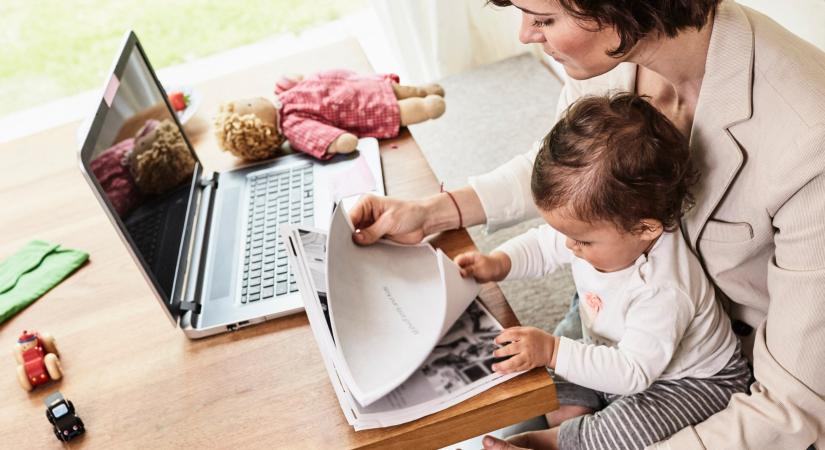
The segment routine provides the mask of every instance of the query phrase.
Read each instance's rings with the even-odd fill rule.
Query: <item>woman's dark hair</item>
[[[610,25],[615,28],[621,39],[619,46],[607,52],[611,57],[622,56],[631,50],[639,40],[653,33],[660,33],[668,37],[675,37],[682,29],[693,28],[699,30],[705,25],[710,15],[722,0],[560,0],[553,0],[558,2],[571,16],[582,21],[595,23],[600,29]],[[487,2],[501,7],[512,6],[511,0],[487,0]]]
[[[698,173],[692,164],[687,140],[671,122],[642,97],[627,92],[607,97],[585,97],[572,104],[543,141],[535,161],[530,187],[537,206],[546,211],[563,208],[575,218],[584,222],[609,221],[626,232],[637,232],[642,219],[656,219],[661,221],[666,231],[673,231],[677,227],[682,214],[694,203],[688,189],[698,180]]]

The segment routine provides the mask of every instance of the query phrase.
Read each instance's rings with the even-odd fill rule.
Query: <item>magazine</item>
[[[480,288],[475,282],[461,278],[457,266],[440,251],[426,244],[404,246],[384,241],[367,247],[356,247],[351,238],[352,228],[343,208],[339,207],[334,214],[329,232],[300,226],[282,226],[281,230],[305,305],[306,313],[340,404],[349,424],[358,430],[397,425],[440,411],[480,393],[518,374],[500,375],[492,371],[496,346],[493,339],[504,329],[476,297]]]

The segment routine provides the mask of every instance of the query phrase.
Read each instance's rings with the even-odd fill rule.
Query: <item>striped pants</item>
[[[658,380],[643,392],[627,396],[608,394],[592,390],[567,382],[559,377],[554,376],[560,405],[576,405],[593,409],[595,413],[570,419],[562,423],[559,430],[558,441],[560,450],[572,450],[577,449],[598,450],[642,449],[646,446],[667,438],[686,426],[699,423],[726,407],[732,395],[736,393],[746,393],[751,379],[751,373],[738,343],[736,350],[725,368],[711,377],[699,379],[689,378],[674,380]]]

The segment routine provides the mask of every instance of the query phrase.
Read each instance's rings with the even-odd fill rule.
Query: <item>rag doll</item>
[[[188,148],[179,129],[172,119],[157,120],[149,118],[141,127],[133,137],[126,138],[104,151],[93,160],[90,165],[93,172],[106,193],[108,198],[120,216],[124,217],[136,207],[149,197],[166,193],[190,178],[193,172],[195,161]]]
[[[411,86],[399,85],[397,75],[360,75],[350,71],[334,70],[315,74],[307,78],[286,77],[278,81],[275,88],[276,103],[261,97],[231,101],[223,104],[215,120],[216,137],[221,148],[244,160],[262,160],[275,156],[284,140],[288,140],[292,148],[323,160],[328,159],[338,153],[354,152],[359,137],[391,138],[397,135],[401,127],[439,117],[445,112],[444,91],[439,85]]]

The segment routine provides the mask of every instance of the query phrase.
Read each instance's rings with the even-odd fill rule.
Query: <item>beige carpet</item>
[[[464,186],[468,176],[487,172],[529,149],[531,144],[542,137],[552,126],[561,83],[545,66],[529,55],[525,54],[440,80],[446,92],[447,112],[439,119],[410,127],[411,132],[427,158],[435,173],[448,189]],[[503,282],[501,287],[522,324],[540,327],[551,331],[567,310],[574,291],[569,271],[565,270],[539,280]],[[470,228],[470,233],[482,252],[489,252],[502,242],[540,223],[536,220],[490,234],[484,233],[483,227]]]

